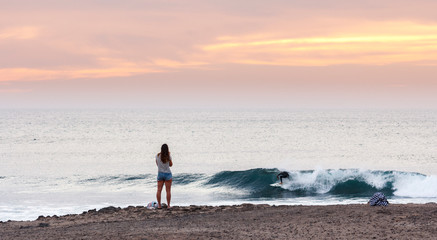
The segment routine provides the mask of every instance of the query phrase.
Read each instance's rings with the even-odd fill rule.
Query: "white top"
[[[161,157],[159,153],[156,157],[156,161],[158,168],[158,172],[168,173],[172,173],[171,172],[170,168],[169,163],[172,159],[170,155],[169,157],[170,159],[171,160],[166,163],[164,163],[161,161]]]

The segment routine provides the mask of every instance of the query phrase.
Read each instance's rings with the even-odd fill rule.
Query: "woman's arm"
[[[169,166],[172,167],[172,165],[173,165],[171,156],[169,156]],[[169,152],[169,154],[170,154],[170,153]]]

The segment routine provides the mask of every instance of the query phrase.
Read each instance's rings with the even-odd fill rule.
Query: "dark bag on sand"
[[[376,192],[369,201],[370,206],[387,206],[389,203],[386,198],[384,194],[380,192]]]

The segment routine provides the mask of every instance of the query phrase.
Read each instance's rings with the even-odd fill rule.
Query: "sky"
[[[360,1],[340,0],[274,0],[270,1],[252,0],[227,1],[223,0],[145,1],[135,0],[37,0],[0,0],[0,108],[188,108],[192,107],[305,108],[380,108],[437,109],[437,0],[364,0]]]

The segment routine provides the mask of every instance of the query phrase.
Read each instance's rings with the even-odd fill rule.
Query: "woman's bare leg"
[[[170,208],[171,207],[170,203],[171,199],[171,192],[172,178],[171,180],[165,181],[166,195],[167,203],[168,207],[166,208]]]
[[[157,191],[156,196],[158,204],[158,208],[161,208],[161,193],[163,188],[164,182],[165,181],[158,181],[157,184]]]

